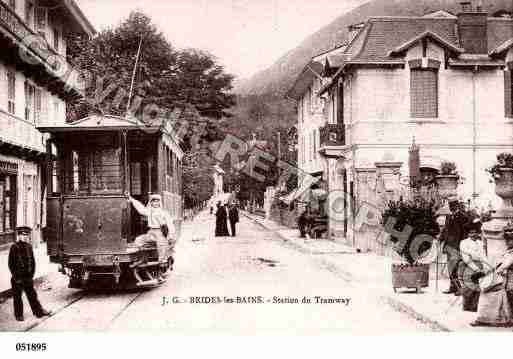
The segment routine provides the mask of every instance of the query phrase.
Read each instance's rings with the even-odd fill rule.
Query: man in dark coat
[[[30,241],[31,228],[27,227],[18,227],[16,230],[17,238],[15,243],[11,246],[8,259],[8,265],[12,276],[11,281],[13,295],[14,313],[17,320],[24,321],[22,295],[23,291],[25,292],[31,308],[34,315],[39,318],[52,315],[42,307],[38,299],[37,294],[34,288],[33,279],[35,273],[36,265],[32,247]]]
[[[440,240],[444,245],[443,251],[447,254],[447,263],[450,280],[450,286],[448,290],[444,291],[445,294],[451,294],[460,295],[458,276],[458,266],[461,259],[460,244],[466,237],[467,219],[463,211],[462,204],[459,203],[457,199],[449,199],[449,207],[451,214],[447,217],[445,225],[441,235]]]
[[[237,207],[235,203],[232,203],[229,210],[229,218],[232,236],[235,237],[236,235],[236,225],[239,221],[239,213]]]

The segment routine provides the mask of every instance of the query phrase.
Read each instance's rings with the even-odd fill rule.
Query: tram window
[[[116,145],[109,145],[94,143],[80,143],[74,145],[68,156],[66,164],[65,187],[68,193],[95,194],[117,194],[122,192],[122,172],[120,160],[121,156],[121,149]]]
[[[60,171],[61,163],[59,159],[59,152],[58,147],[54,144],[52,144],[51,147],[52,162],[51,163],[51,192],[53,195],[57,195],[61,193],[61,187],[60,174],[59,176]]]
[[[142,195],[141,165],[141,163],[137,162],[131,164],[131,172],[130,170],[131,178],[131,191],[130,191],[132,195]]]

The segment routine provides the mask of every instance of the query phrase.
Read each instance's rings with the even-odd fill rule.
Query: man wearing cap
[[[27,227],[18,227],[16,230],[16,242],[11,246],[8,258],[8,266],[12,276],[11,281],[13,296],[14,313],[17,320],[24,321],[24,314],[22,296],[24,290],[34,315],[39,318],[46,316],[50,316],[51,312],[44,309],[41,305],[38,299],[37,294],[34,288],[33,280],[36,265],[32,247],[30,243],[31,228]]]
[[[157,194],[151,194],[149,200],[147,207],[140,202],[128,195],[128,199],[140,215],[147,217],[148,225],[148,232],[141,236],[137,237],[134,243],[137,245],[142,246],[146,243],[151,242],[156,242],[159,258],[159,262],[164,263],[167,261],[166,255],[168,243],[168,238],[173,240],[171,247],[173,251],[176,241],[176,232],[169,233],[174,229],[174,224],[168,212],[163,209],[161,196]],[[173,262],[173,257],[170,258]]]
[[[458,277],[458,265],[461,259],[460,248],[460,244],[465,238],[465,227],[467,223],[467,219],[457,198],[449,198],[449,208],[451,213],[447,218],[444,228],[440,237],[440,242],[444,245],[443,252],[447,254],[447,262],[450,280],[450,286],[448,290],[444,291],[445,294],[451,294],[460,295]]]

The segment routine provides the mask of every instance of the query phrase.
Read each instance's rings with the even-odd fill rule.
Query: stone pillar
[[[377,172],[377,177],[382,179],[384,193],[381,194],[388,200],[399,200],[400,180],[400,170],[402,166],[403,162],[376,162],[375,165]]]
[[[500,176],[495,179],[495,192],[503,201],[502,205],[492,217],[492,220],[483,224],[483,229],[484,235],[487,241],[487,248],[490,264],[495,265],[498,258],[502,256],[506,249],[505,241],[503,235],[503,230],[506,225],[513,220],[513,208],[512,204],[513,196],[513,169],[507,168],[502,168],[500,171]]]

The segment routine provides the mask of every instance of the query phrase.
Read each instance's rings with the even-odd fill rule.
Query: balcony
[[[345,136],[345,125],[337,124],[327,124],[320,128],[320,145],[319,152],[323,155],[328,157],[333,156],[339,157],[340,155],[337,150],[346,145]]]
[[[80,96],[80,91],[66,83],[67,76],[73,69],[63,56],[54,51],[43,38],[26,25],[24,21],[4,2],[0,0],[0,47],[2,50],[2,59],[11,63],[11,65],[15,65],[40,85],[48,88],[52,91],[58,93],[61,97],[70,96]]]
[[[45,152],[45,148],[43,136],[35,127],[35,125],[18,117],[11,115],[0,108],[0,147],[4,148],[14,155],[27,158],[40,156]]]

